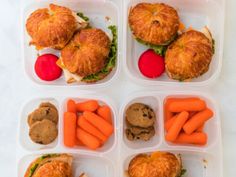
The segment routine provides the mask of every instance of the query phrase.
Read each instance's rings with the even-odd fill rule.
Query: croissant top
[[[24,177],[72,177],[72,162],[73,158],[71,155],[65,154],[47,154],[49,155],[44,155],[34,160],[29,166],[25,173]]]
[[[181,159],[175,155],[171,153],[165,152],[156,152],[151,155],[145,154],[140,154],[133,158],[130,163],[128,169],[128,171],[129,177],[177,177],[179,176],[181,171],[182,165]]]
[[[213,45],[211,35],[209,31],[207,37],[204,33],[194,30],[189,30],[181,35],[178,39],[169,46],[166,52],[165,60],[166,64],[166,69],[167,73],[172,79],[181,80],[181,81],[195,78],[203,74],[208,71],[213,55]]]
[[[76,33],[75,35],[68,45],[63,49],[61,53],[61,57],[62,61],[65,66],[71,73],[76,74],[82,77],[84,77],[99,72],[105,65],[109,54],[111,42],[109,38],[106,34],[106,33],[99,29],[92,28],[90,29],[84,29]]]
[[[176,35],[179,28],[179,17],[177,11],[172,7],[168,5],[161,3],[157,3],[153,4],[149,3],[140,3],[135,6],[136,7],[131,8],[129,15],[129,24],[132,32],[135,37],[147,43],[149,43],[155,45],[164,45],[170,41]]]
[[[28,33],[31,37],[32,39],[30,43],[30,44],[35,45],[37,49],[41,49],[44,48],[49,47],[57,49],[62,49],[69,41],[70,40],[77,29],[78,25],[76,18],[73,14],[71,10],[65,7],[60,6],[52,4],[50,4],[49,9],[47,8],[39,9],[35,11],[31,14],[27,20],[26,24],[26,28]]]

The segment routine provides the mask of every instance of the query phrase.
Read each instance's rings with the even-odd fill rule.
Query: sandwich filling
[[[161,56],[165,56],[165,53],[169,44],[175,40],[178,36],[178,34],[175,35],[169,40],[168,41],[161,45],[156,45],[148,43],[138,38],[136,38],[137,42],[138,42],[148,47],[149,48],[154,50],[155,52],[156,53],[160,55]]]
[[[82,81],[89,82],[91,80],[95,80],[97,81],[102,79],[104,74],[105,75],[106,75],[110,73],[113,68],[114,68],[116,64],[117,52],[117,27],[113,25],[114,26],[109,26],[108,29],[110,29],[112,34],[112,41],[110,50],[108,58],[105,66],[102,70],[97,73],[87,76],[82,79]]]

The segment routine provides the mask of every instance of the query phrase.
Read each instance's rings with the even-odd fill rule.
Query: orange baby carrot
[[[78,119],[78,126],[87,132],[99,139],[104,143],[105,143],[105,142],[108,138],[104,135],[95,127],[91,124],[81,115]]]
[[[99,146],[100,148],[100,141],[95,137],[88,133],[82,129],[81,128],[77,128],[77,137],[83,144],[89,148],[94,150],[98,148]]]
[[[74,100],[70,99],[67,101],[67,112],[71,112],[76,114],[77,113],[76,104]]]
[[[166,131],[168,131],[170,128],[170,126],[171,128],[174,122],[175,122],[176,118],[178,115],[177,113],[176,115],[171,118],[167,121],[166,121],[164,126]]]
[[[78,103],[76,104],[77,110],[77,111],[81,112],[86,111],[92,111],[90,112],[96,111],[99,106],[98,102],[95,100],[89,100],[84,102]]]
[[[169,104],[173,101],[169,99],[167,99],[164,105],[164,120],[167,121],[173,117],[173,113],[169,111],[168,106],[169,108]]]
[[[196,114],[198,112],[192,112],[194,111],[190,112],[189,113],[189,118],[190,118]]]
[[[206,109],[205,110],[200,112],[195,115],[190,119],[189,119],[183,127],[183,128],[185,132],[185,133],[190,134],[192,133],[201,126],[208,120],[213,116],[213,112],[209,109],[208,108]]]
[[[90,123],[102,132],[105,136],[109,137],[113,132],[114,127],[102,118],[94,113],[87,111],[86,110],[83,114],[83,115],[88,122]]]
[[[181,98],[173,98],[171,97],[166,99],[166,103],[178,102],[185,101],[192,101],[201,100],[197,97],[193,97]]]
[[[97,114],[103,118],[108,122],[111,124],[112,124],[112,116],[111,111],[109,107],[110,106],[105,105],[104,106],[100,106],[97,110]]]
[[[200,132],[196,132],[194,133],[190,135],[189,135],[185,133],[180,133],[176,140],[175,139],[174,143],[186,144],[190,144],[205,145],[207,142],[207,137],[206,133]]]
[[[183,101],[173,102],[169,105],[169,111],[174,112],[191,111],[201,111],[205,109],[206,109],[206,105],[205,101],[201,100],[181,100]]]
[[[184,124],[187,120],[189,116],[189,113],[185,111],[183,112],[182,112],[179,114],[178,115],[175,120],[173,124],[167,133],[165,137],[167,141],[174,141],[177,137],[181,130]]]
[[[76,136],[76,145],[79,146],[84,146],[84,145]]]
[[[169,110],[169,105],[173,102],[189,101],[195,100],[199,100],[199,98],[195,97],[190,97],[188,98],[167,98],[164,105],[164,113],[165,121],[166,121],[173,117],[174,115],[174,113]]]
[[[196,132],[203,132],[204,128],[204,124],[202,125],[198,128],[197,128]]]
[[[76,137],[76,114],[71,112],[65,112],[64,115],[64,145],[68,147],[73,147],[75,145]]]

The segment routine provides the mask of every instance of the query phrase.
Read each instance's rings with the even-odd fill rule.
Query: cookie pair
[[[55,106],[52,104],[48,102],[44,102],[39,105],[39,108],[38,108],[28,115],[28,124],[30,128],[29,131],[29,135],[32,141],[36,143],[45,145],[49,144],[55,140],[57,138],[58,134],[57,123],[58,125],[58,112]]]
[[[140,103],[133,103],[126,111],[126,123],[127,127],[125,132],[126,132],[127,139],[131,140],[131,141],[140,139],[141,140],[147,141],[155,135],[155,130],[154,125],[156,118],[154,111],[147,105]]]

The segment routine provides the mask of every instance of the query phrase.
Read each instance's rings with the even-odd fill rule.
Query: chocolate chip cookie
[[[54,141],[57,137],[58,136],[58,132],[57,125],[51,121],[47,119],[43,119],[42,121],[37,121],[31,125],[29,132],[29,135],[32,141],[39,144],[43,144],[44,145],[49,144]]]
[[[153,126],[146,128],[144,128],[131,126],[126,129],[126,133],[127,139],[129,139],[131,141],[136,140],[140,140],[138,139],[142,140],[147,141],[151,139],[154,135],[155,134],[155,130]]]
[[[153,126],[156,118],[154,111],[147,105],[140,103],[135,103],[130,106],[129,107],[126,112],[126,120],[133,126],[144,127],[148,127]]]
[[[49,107],[39,107],[39,108],[33,111],[28,117],[28,123],[30,127],[33,123],[34,123],[38,121],[40,121],[44,119],[47,119],[55,123],[56,125],[58,122],[58,112],[55,108]]]
[[[147,105],[140,103],[135,103],[128,107],[128,108],[125,115],[126,123],[127,127],[125,131],[127,139],[131,141],[138,140],[142,140],[147,141],[151,139],[155,134],[155,130],[154,125],[156,118],[155,114],[152,108]]]

